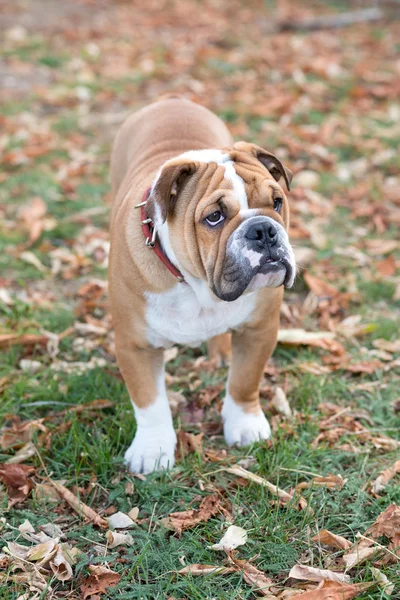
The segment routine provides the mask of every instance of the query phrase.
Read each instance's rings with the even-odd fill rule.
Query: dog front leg
[[[135,436],[125,455],[125,463],[132,472],[141,473],[148,473],[158,469],[171,468],[174,464],[174,455],[176,443],[176,438],[165,385],[164,364],[164,357],[162,349],[140,348],[125,342],[119,343],[116,335],[116,349],[118,364],[123,376],[130,395],[134,410],[137,427]],[[122,336],[123,341],[126,335]]]
[[[245,446],[259,440],[268,439],[271,433],[269,424],[261,408],[259,400],[259,387],[266,363],[275,348],[277,336],[278,324],[276,318],[268,328],[247,327],[232,334],[232,354],[231,365],[228,378],[226,394],[223,405],[222,416],[224,423],[224,434],[226,442],[230,445],[236,445]]]
[[[231,333],[226,333],[215,336],[208,341],[208,355],[211,360],[214,360],[217,368],[228,365],[230,360],[231,354]]]

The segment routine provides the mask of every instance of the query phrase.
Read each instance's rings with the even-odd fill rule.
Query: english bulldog
[[[126,465],[133,472],[144,473],[173,466],[176,440],[164,377],[164,349],[176,344],[196,346],[208,339],[209,355],[219,364],[229,360],[230,366],[222,412],[225,439],[228,444],[244,446],[270,437],[270,426],[260,406],[259,387],[264,367],[276,344],[283,290],[293,285],[296,270],[294,255],[288,238],[289,212],[288,200],[280,182],[284,181],[288,190],[293,174],[274,154],[252,143],[234,142],[225,124],[209,110],[182,97],[173,96],[162,98],[131,115],[120,128],[113,147],[111,161],[111,179],[113,196],[109,274],[110,302],[115,335],[117,361],[132,400],[137,426],[136,434],[125,454]]]

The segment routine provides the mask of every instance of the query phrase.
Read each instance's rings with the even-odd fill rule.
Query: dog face
[[[244,293],[263,287],[292,286],[295,278],[295,259],[288,239],[289,209],[287,197],[278,182],[283,178],[289,188],[292,173],[274,156],[256,145],[238,142],[229,150],[204,150],[188,152],[164,164],[151,190],[146,211],[153,220],[165,250],[171,261],[183,271],[206,281],[211,291],[221,300],[234,301]]]

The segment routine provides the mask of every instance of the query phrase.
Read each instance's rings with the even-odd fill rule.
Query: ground
[[[253,598],[262,593],[258,576],[249,583],[249,563],[268,577],[270,599],[303,593],[305,600],[317,584],[287,576],[295,564],[348,572],[351,584],[375,582],[369,587],[337,592],[332,598],[388,599],[391,587],[375,581],[374,564],[400,591],[397,549],[400,538],[400,523],[388,518],[385,535],[370,526],[392,504],[400,504],[400,478],[394,467],[380,487],[374,483],[381,472],[396,464],[400,453],[399,355],[400,189],[399,21],[390,19],[338,29],[282,31],[281,23],[348,10],[348,3],[330,2],[149,1],[145,2],[79,0],[61,3],[18,1],[2,5],[1,93],[0,254],[0,422],[0,513],[0,577],[3,598],[95,598],[102,594],[98,580],[110,585],[102,597],[123,599],[190,598]],[[278,154],[295,173],[291,194],[291,238],[302,266],[294,288],[284,296],[281,340],[266,370],[261,389],[263,407],[273,427],[272,441],[226,452],[218,416],[227,372],[206,359],[205,348],[170,350],[166,370],[182,444],[176,468],[140,479],[125,471],[122,457],[136,430],[129,399],[115,362],[112,329],[107,306],[108,204],[108,161],[112,138],[126,114],[168,91],[177,91],[209,107],[227,122],[236,139],[250,140]],[[18,527],[27,519],[35,530],[49,521],[62,529],[64,545],[81,550],[64,582],[46,560],[41,568],[32,556],[18,562],[12,542],[33,546]],[[343,557],[347,553],[315,538],[324,528],[354,544],[357,532],[367,535],[378,552],[350,567]],[[134,543],[113,547],[103,519],[118,511],[127,513],[135,506],[140,510],[129,531]],[[211,549],[231,523],[246,529],[249,541],[231,554]],[[231,571],[201,575],[176,573],[186,565],[236,565]],[[190,515],[183,532],[169,514],[199,508],[205,497],[212,507]],[[225,470],[238,463],[263,478],[264,485]],[[98,524],[79,515],[80,502],[94,509]],[[89,565],[103,565],[118,575],[101,574],[89,576]],[[74,508],[65,501],[67,489],[78,501]],[[266,481],[289,493],[281,499]],[[8,462],[19,451],[12,473]]]

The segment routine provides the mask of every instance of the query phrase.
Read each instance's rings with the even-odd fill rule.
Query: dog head
[[[147,213],[154,223],[167,256],[183,273],[206,281],[208,286],[217,297],[225,301],[234,301],[244,293],[264,287],[293,286],[296,268],[293,252],[288,239],[289,213],[288,201],[279,181],[285,181],[288,190],[292,174],[275,155],[253,144],[238,141],[231,149],[189,151],[163,165],[151,189],[146,208]]]

